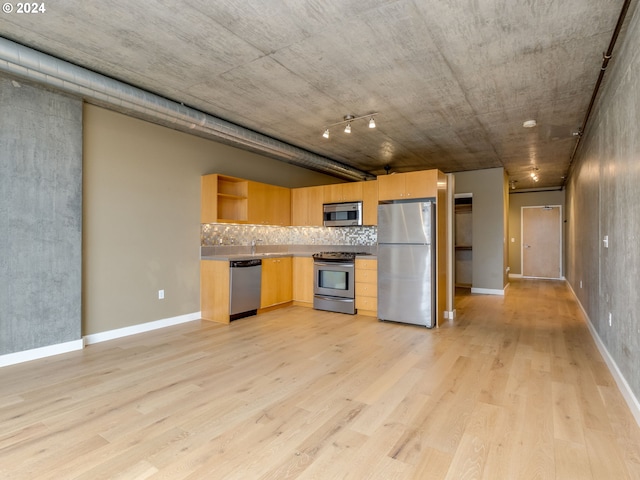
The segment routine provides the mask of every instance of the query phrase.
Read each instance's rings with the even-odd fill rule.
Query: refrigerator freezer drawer
[[[435,314],[433,271],[433,251],[431,245],[379,245],[378,250],[378,319],[426,326],[430,328],[434,326]]]

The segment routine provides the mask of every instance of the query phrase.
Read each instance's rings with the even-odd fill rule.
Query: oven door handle
[[[334,262],[320,262],[316,261],[313,263],[317,266],[326,267],[354,267],[354,263]]]

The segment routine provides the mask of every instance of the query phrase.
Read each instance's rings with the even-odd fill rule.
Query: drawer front
[[[356,298],[363,296],[377,298],[377,285],[374,283],[368,283],[356,282],[355,286],[356,288]]]
[[[360,296],[360,297],[356,296],[356,308],[358,309],[372,311],[377,311],[377,299],[373,297]]]
[[[373,270],[377,270],[377,260],[356,259],[356,268],[359,269]]]
[[[377,270],[356,270],[356,281],[359,282],[366,283],[377,284]]]

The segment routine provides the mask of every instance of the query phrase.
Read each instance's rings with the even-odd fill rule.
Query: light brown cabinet
[[[295,226],[323,226],[323,203],[336,203],[354,201],[363,201],[363,225],[377,225],[377,216],[378,194],[377,181],[363,181],[312,187],[296,188],[291,190],[292,213],[291,218],[291,224]]]
[[[377,181],[367,181],[362,183],[363,217],[363,225],[377,225],[378,188]]]
[[[294,304],[311,307],[313,303],[313,289],[314,285],[313,258],[309,257],[293,257],[292,282],[293,280],[293,298]]]
[[[379,201],[437,197],[438,187],[438,170],[426,170],[406,173],[400,173],[392,175],[385,175],[377,177],[378,187],[378,197]]]
[[[222,323],[229,323],[229,291],[230,269],[228,261],[201,260],[200,265],[200,291],[201,313],[202,319]]]
[[[248,181],[248,224],[288,226],[291,225],[291,190],[287,188],[256,182]]]
[[[309,187],[295,188],[291,190],[291,202],[292,220],[291,224],[297,226],[323,226],[323,220],[324,186]]]
[[[366,182],[350,182],[348,183],[343,183],[326,185],[323,187],[324,203],[335,203],[355,201],[360,201],[363,199],[362,184]]]
[[[262,260],[261,299],[261,308],[271,307],[292,301],[292,257],[280,257],[278,258],[267,258]]]
[[[287,226],[291,225],[291,191],[287,188],[216,174],[212,174],[201,177],[201,223],[244,223]]]
[[[361,259],[357,258],[355,266],[355,298],[357,313],[361,315],[373,316],[377,316],[377,260],[369,259]]]
[[[246,223],[248,214],[248,183],[246,180],[215,174],[201,176],[201,223]]]

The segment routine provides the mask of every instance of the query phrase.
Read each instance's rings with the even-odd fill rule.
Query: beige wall
[[[559,190],[557,191],[551,191],[512,193],[509,195],[510,199],[509,206],[509,219],[508,223],[509,227],[508,240],[510,274],[515,275],[521,275],[521,246],[522,242],[521,235],[521,209],[525,206],[530,206],[561,205],[562,215],[565,219],[565,190]],[[563,228],[562,237],[563,251],[562,276],[565,270],[564,261],[565,256],[564,251],[564,241],[565,233]]]
[[[455,173],[455,194],[471,193],[473,197],[472,219],[473,239],[472,264],[472,288],[479,292],[494,293],[502,292],[506,285],[505,275],[506,263],[504,244],[506,240],[507,225],[505,221],[506,215],[505,195],[506,181],[503,168],[488,169]]]
[[[88,335],[199,311],[200,176],[207,173],[221,173],[283,186],[294,187],[336,182],[341,180],[282,162],[129,117],[90,105],[85,105],[83,124],[83,280],[82,335]],[[158,300],[158,289],[165,289],[165,300]]]

